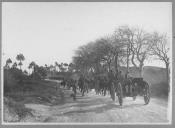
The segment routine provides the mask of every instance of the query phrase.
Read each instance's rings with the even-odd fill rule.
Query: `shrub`
[[[7,106],[3,108],[7,111],[3,111],[7,113],[4,113],[4,120],[7,121],[20,121],[20,120],[28,115],[32,115],[31,110],[32,109],[25,108],[24,104],[23,104],[19,102],[17,102],[10,98],[4,97],[4,106]],[[15,117],[17,119],[13,119],[9,120],[10,115],[11,117]]]
[[[14,91],[14,89],[18,89],[22,88],[24,81],[28,80],[30,78],[20,70],[16,68],[12,68],[10,69],[4,69],[4,93]]]

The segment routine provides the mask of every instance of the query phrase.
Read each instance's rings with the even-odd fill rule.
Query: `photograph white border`
[[[1,50],[1,109],[2,107],[1,112],[1,121],[2,125],[171,125],[172,123],[172,110],[173,106],[172,99],[173,95],[172,90],[173,89],[172,84],[173,80],[172,82],[173,76],[172,78],[173,70],[172,71],[173,67],[172,68],[173,64],[172,65],[173,61],[172,57],[173,53],[172,47],[173,47],[172,43],[173,37],[172,39],[172,34],[171,37],[170,50],[171,54],[170,59],[171,63],[169,64],[171,65],[170,72],[170,91],[168,99],[168,102],[170,102],[170,104],[168,104],[169,108],[169,110],[170,110],[168,114],[169,118],[169,122],[167,123],[140,123],[142,122],[134,123],[115,123],[111,122],[107,123],[109,122],[104,123],[100,122],[94,123],[95,122],[83,123],[71,122],[61,123],[57,122],[59,123],[44,123],[40,122],[42,123],[36,122],[18,122],[14,123],[10,122],[4,122],[4,114],[3,116],[4,110],[3,101],[4,91],[3,93],[4,88],[3,83],[4,83],[3,68],[2,61],[3,63],[2,50],[3,52],[2,40],[1,43],[1,47],[2,45]],[[172,23],[171,21],[171,25],[172,27]],[[2,4],[0,5],[2,6]],[[2,7],[0,8],[2,9]]]

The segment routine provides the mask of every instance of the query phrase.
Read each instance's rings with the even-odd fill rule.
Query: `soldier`
[[[74,97],[73,97],[75,101],[76,99],[76,80],[72,80],[72,89],[74,93]]]
[[[122,71],[119,71],[117,76],[117,80],[122,81],[123,81]]]
[[[112,83],[113,80],[114,82],[115,76],[112,70],[110,70],[108,74],[108,78],[110,83]]]

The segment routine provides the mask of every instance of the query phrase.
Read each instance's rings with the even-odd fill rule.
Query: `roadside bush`
[[[19,121],[28,115],[32,115],[31,110],[32,109],[25,108],[24,104],[23,104],[19,102],[17,102],[10,98],[4,97],[4,121],[11,122],[11,121],[14,122]]]
[[[44,67],[40,66],[41,67],[37,66],[36,65],[34,72],[29,76],[33,79],[38,80],[45,79],[47,75],[47,72]]]
[[[41,75],[38,73],[36,72],[31,74],[31,78],[35,80],[41,80]]]
[[[29,79],[30,78],[26,75],[20,70],[16,68],[12,68],[10,69],[4,69],[4,93],[7,94],[5,93],[10,92],[16,90],[24,88],[23,87],[24,80],[25,81]]]

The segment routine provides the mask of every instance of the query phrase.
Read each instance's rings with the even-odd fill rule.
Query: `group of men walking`
[[[69,89],[71,88],[75,97],[76,100],[76,94],[78,89],[82,94],[83,97],[86,91],[87,92],[92,89],[95,89],[97,95],[98,94],[105,95],[107,94],[107,90],[111,95],[111,91],[115,91],[116,87],[119,81],[123,86],[123,87],[126,91],[127,94],[132,93],[132,88],[130,83],[131,83],[130,79],[128,79],[128,75],[126,73],[123,77],[122,71],[118,71],[114,72],[111,69],[107,74],[103,75],[99,74],[94,75],[94,77],[91,77],[91,78],[81,74],[78,80],[71,79],[71,78],[67,80],[63,80],[62,84],[65,88],[66,85]]]

